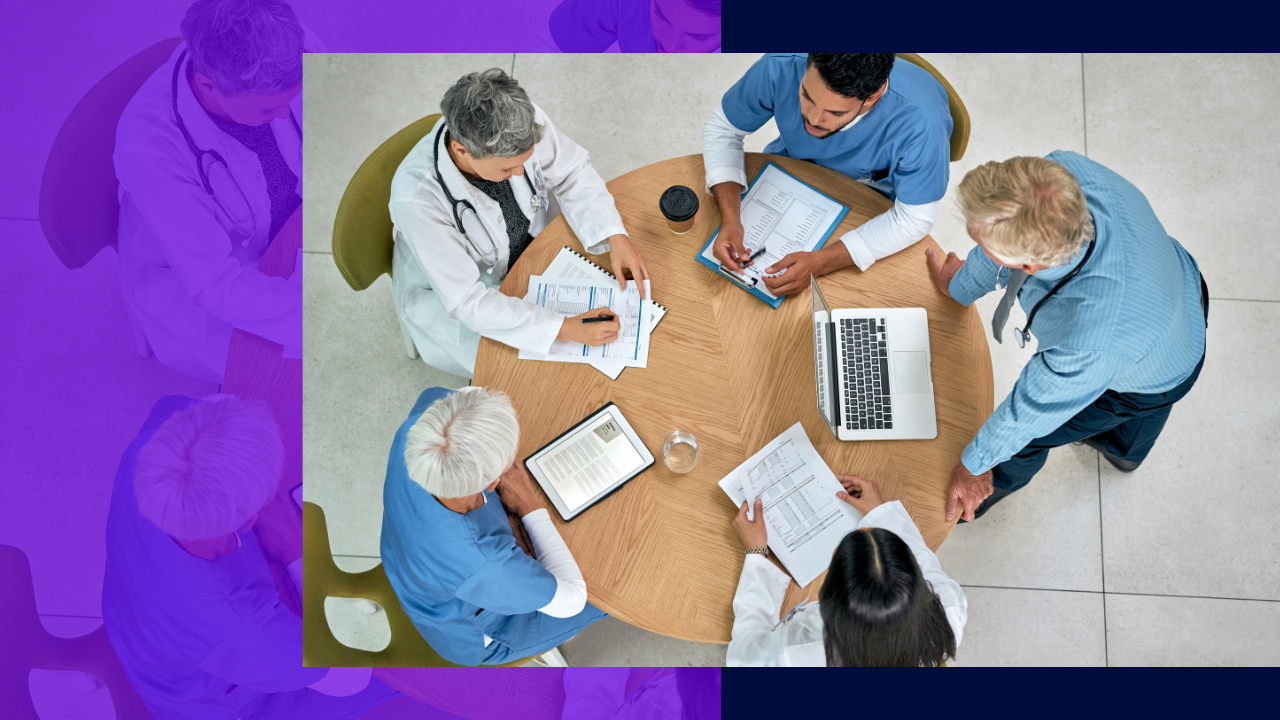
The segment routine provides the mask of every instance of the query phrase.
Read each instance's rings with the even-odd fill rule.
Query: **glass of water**
[[[663,446],[663,452],[664,462],[673,472],[681,474],[687,473],[694,469],[698,461],[698,444],[694,434],[684,430],[676,430],[666,437]]]

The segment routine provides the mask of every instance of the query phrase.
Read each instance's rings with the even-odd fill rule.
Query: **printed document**
[[[832,553],[844,536],[858,528],[862,516],[854,508],[835,496],[843,487],[808,439],[801,424],[796,423],[720,481],[720,485],[739,508],[744,500],[751,502],[749,512],[754,513],[754,498],[762,498],[769,546],[800,586],[807,586],[829,566]]]
[[[622,325],[616,341],[595,347],[561,340],[554,341],[547,356],[521,350],[519,359],[551,360],[565,362],[591,363],[602,360],[625,367],[646,367],[650,334],[652,325],[646,305],[640,297],[638,286],[630,282],[626,291],[622,291],[616,281],[604,279],[584,279],[531,276],[525,300],[550,309],[563,316],[575,316],[595,308],[608,307]]]
[[[644,460],[610,413],[604,413],[553,449],[548,451],[537,459],[538,466],[560,496],[569,511],[573,512],[597,495],[644,464]]]
[[[542,274],[546,277],[598,280],[602,278],[607,278],[612,281],[617,281],[614,276],[565,245]],[[626,366],[609,360],[592,360],[591,365],[615,381]],[[651,297],[645,303],[650,319],[650,332],[666,313],[666,308],[653,301]],[[646,295],[649,287],[646,282]]]
[[[766,248],[739,277],[758,281],[753,286],[771,298],[776,298],[761,279],[765,275],[764,270],[794,251],[813,251],[843,217],[843,206],[773,165],[768,165],[742,198],[741,219],[744,230],[744,245],[748,254]],[[704,257],[716,264],[713,241],[703,252]]]

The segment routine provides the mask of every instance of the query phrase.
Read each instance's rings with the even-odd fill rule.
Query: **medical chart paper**
[[[829,566],[832,553],[844,536],[858,528],[862,516],[854,508],[836,497],[842,486],[808,439],[801,424],[797,422],[719,482],[720,486],[739,507],[749,499],[754,513],[754,498],[762,497],[769,546],[800,586],[806,587]]]
[[[585,363],[603,360],[625,367],[646,367],[651,324],[648,312],[635,283],[629,283],[627,291],[622,291],[615,281],[603,279],[583,279],[531,276],[525,300],[550,309],[561,315],[574,316],[595,308],[608,307],[621,324],[618,340],[601,346],[592,347],[582,344],[559,340],[554,341],[550,351],[546,356],[522,350],[517,356],[521,359],[527,359]]]
[[[741,219],[744,230],[744,246],[749,254],[765,247],[765,252],[759,256],[737,277],[755,281],[752,292],[776,308],[782,299],[769,291],[763,280],[764,270],[792,252],[813,250],[823,245],[847,212],[846,207],[787,173],[775,164],[769,162],[752,183],[742,198]],[[699,256],[700,261],[719,272],[720,264],[714,254],[714,242],[719,232],[718,228]]]
[[[543,277],[555,277],[575,279],[588,279],[597,280],[603,277],[616,282],[616,277],[610,273],[567,246],[564,246],[543,273]],[[592,361],[592,366],[615,381],[627,365],[601,359]],[[646,302],[650,317],[650,332],[667,312],[666,308],[649,298]],[[650,285],[646,281],[646,295]]]
[[[551,483],[567,508],[572,513],[620,479],[629,475],[644,464],[644,460],[610,413],[604,413],[553,449],[537,458],[537,463],[543,474]]]

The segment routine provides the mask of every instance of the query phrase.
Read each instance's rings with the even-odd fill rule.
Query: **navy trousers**
[[[996,495],[1003,496],[1026,485],[1043,466],[1051,449],[1089,438],[1099,441],[1108,452],[1122,459],[1136,463],[1141,462],[1152,449],[1170,414],[1172,406],[1189,392],[1200,374],[1204,360],[1203,356],[1192,373],[1175,388],[1163,393],[1122,393],[1109,390],[1059,428],[1045,436],[1035,439],[1019,452],[993,469],[993,485],[997,490]],[[1207,285],[1201,277],[1202,307],[1207,325],[1209,299]]]

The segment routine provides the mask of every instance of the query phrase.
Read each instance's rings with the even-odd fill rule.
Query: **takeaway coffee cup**
[[[696,193],[688,187],[681,185],[676,185],[665,190],[660,199],[660,209],[673,233],[678,234],[685,234],[690,230],[699,207],[699,201]]]

